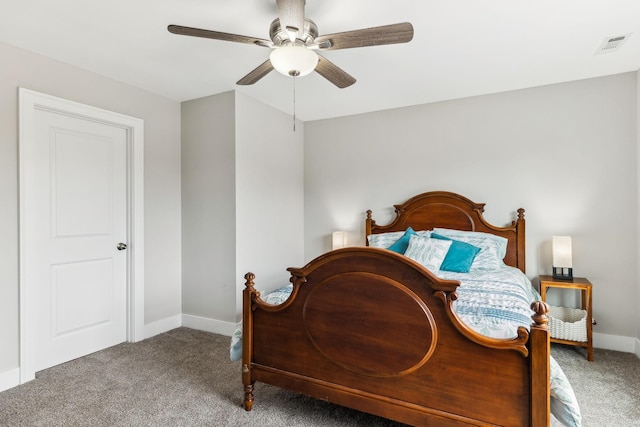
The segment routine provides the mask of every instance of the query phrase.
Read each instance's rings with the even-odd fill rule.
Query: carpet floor
[[[185,328],[179,328],[138,343],[125,343],[40,372],[33,381],[0,393],[0,426],[227,426],[231,427],[242,426],[336,426],[397,427],[401,424],[260,383],[256,384],[254,409],[248,413],[241,407],[243,395],[239,362],[231,362],[228,357],[229,337]],[[571,381],[582,409],[583,426],[640,426],[640,360],[632,354],[595,349],[594,362],[588,362],[580,350],[554,345],[552,352]]]

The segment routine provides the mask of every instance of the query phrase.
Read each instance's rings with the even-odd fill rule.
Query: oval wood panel
[[[374,274],[352,273],[343,273],[331,277],[315,286],[308,296],[304,308],[304,325],[308,335],[318,350],[331,360],[344,368],[357,373],[377,377],[400,375],[411,372],[424,364],[434,351],[437,340],[437,331],[431,312],[416,294],[400,283],[387,277]]]

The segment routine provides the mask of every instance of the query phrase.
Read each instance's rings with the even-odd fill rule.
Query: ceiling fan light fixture
[[[270,62],[275,69],[283,75],[296,77],[308,75],[314,70],[318,62],[318,55],[313,51],[304,46],[296,45],[286,45],[274,49],[270,55]]]

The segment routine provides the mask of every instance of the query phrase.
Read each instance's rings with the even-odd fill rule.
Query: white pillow
[[[400,231],[398,232],[390,232],[386,233],[372,234],[367,237],[370,247],[387,248],[397,241],[397,240],[404,235],[405,231]]]
[[[434,239],[427,237],[413,235],[410,239],[408,247],[404,255],[421,264],[431,271],[438,271],[452,243],[451,240]]]
[[[384,248],[388,248],[404,235],[406,231],[400,231],[396,232],[392,232],[375,234],[371,234],[367,237],[370,247]],[[417,233],[418,235],[428,237],[431,232],[429,231],[418,231]]]
[[[450,238],[468,243],[481,248],[481,250],[477,255],[472,264],[471,270],[486,270],[499,269],[505,265],[503,260],[506,254],[508,240],[506,238],[488,233],[447,229],[441,228],[434,228],[433,232]]]

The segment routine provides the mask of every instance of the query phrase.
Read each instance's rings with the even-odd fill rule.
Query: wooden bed
[[[520,328],[516,339],[500,340],[479,335],[460,321],[452,309],[458,282],[438,279],[422,266],[406,257],[385,249],[366,247],[349,247],[321,255],[302,268],[289,268],[293,290],[288,300],[280,305],[264,304],[255,288],[253,273],[247,273],[243,301],[243,341],[242,374],[245,410],[253,407],[255,381],[267,383],[383,417],[418,426],[500,425],[505,426],[548,426],[550,422],[550,346],[545,303],[534,301],[531,331]],[[525,230],[524,209],[518,209],[516,219],[507,227],[491,226],[483,217],[484,204],[477,204],[459,195],[446,192],[429,192],[414,197],[396,207],[396,219],[388,225],[378,226],[367,211],[366,234],[405,230],[409,225],[415,230],[428,230],[436,227],[493,233],[509,239],[505,263],[525,271]]]

